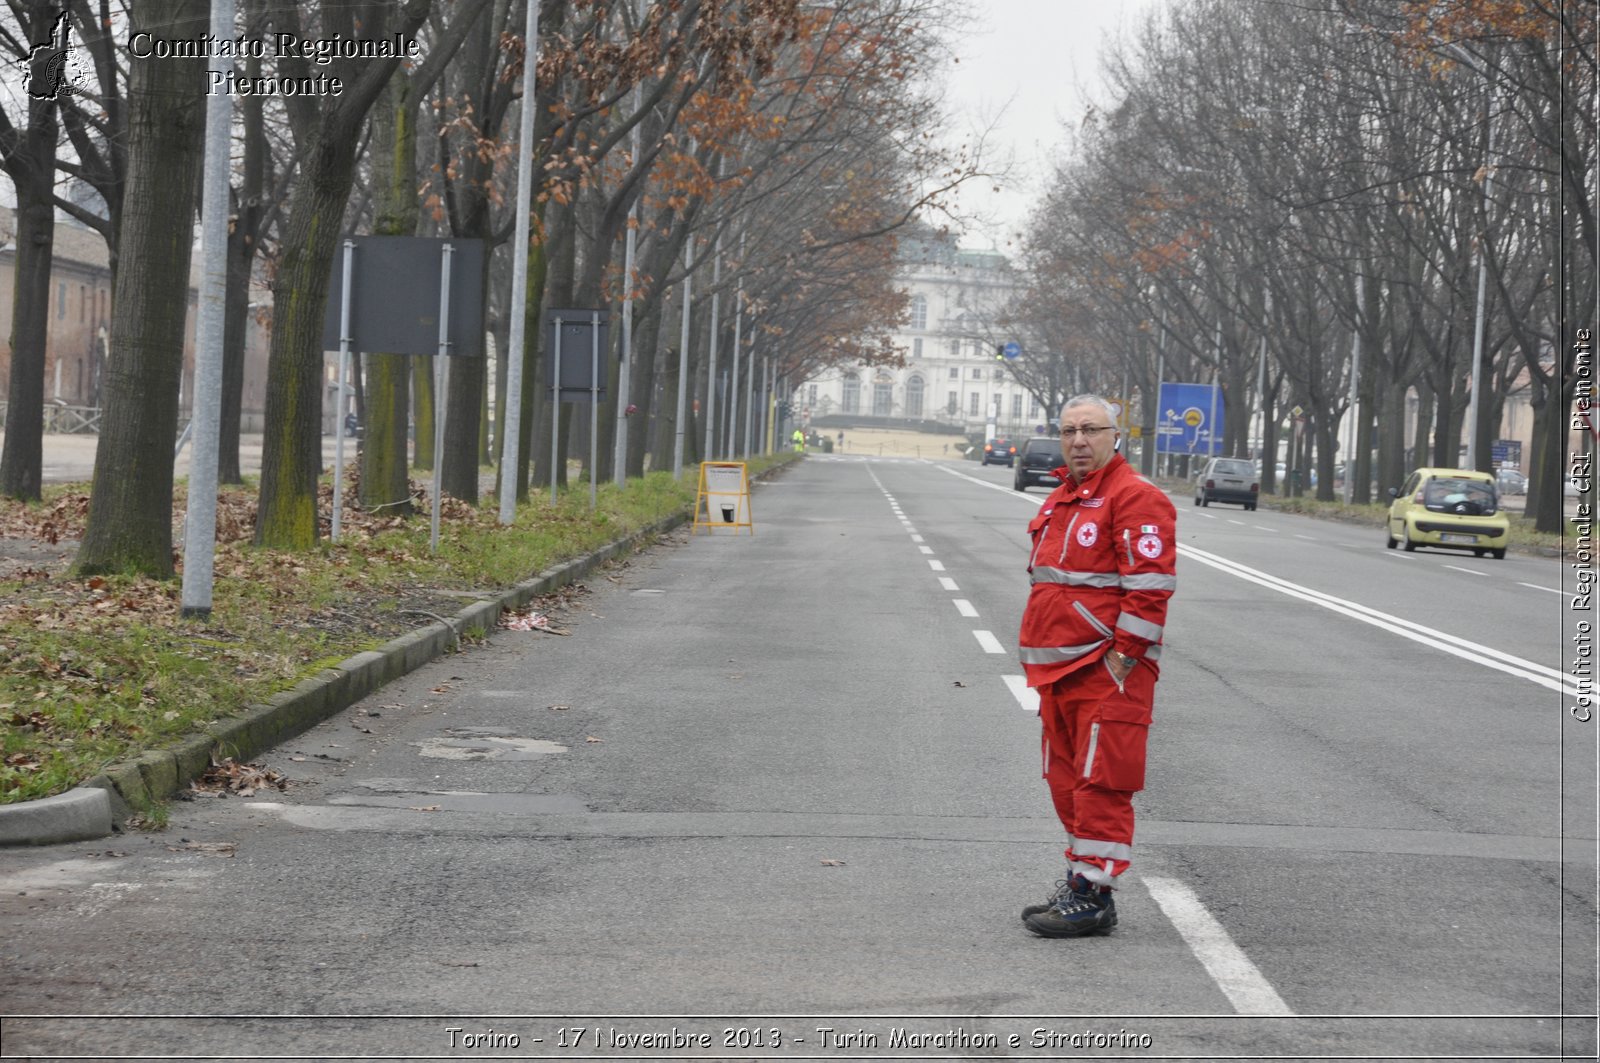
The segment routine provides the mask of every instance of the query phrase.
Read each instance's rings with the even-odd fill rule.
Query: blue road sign
[[[1156,428],[1156,453],[1218,455],[1222,448],[1222,427],[1225,410],[1224,398],[1219,385],[1163,382],[1160,386]]]
[[[1013,360],[1020,356],[1022,352],[1020,344],[1014,341],[1005,343],[1002,349],[1002,353],[1007,360]]]

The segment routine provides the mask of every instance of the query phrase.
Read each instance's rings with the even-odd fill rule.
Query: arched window
[[[858,375],[853,372],[844,374],[841,406],[842,412],[853,414],[859,412],[860,394],[860,383]]]
[[[911,301],[911,328],[917,330],[925,330],[927,326],[927,298],[920,294],[913,297]]]
[[[908,381],[906,387],[905,413],[907,417],[920,418],[923,414],[924,381],[920,375],[914,375]]]
[[[889,416],[892,406],[892,379],[879,379],[874,382],[872,412],[874,416]]]

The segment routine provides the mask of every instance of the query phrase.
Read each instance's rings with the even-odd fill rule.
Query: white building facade
[[[830,367],[796,390],[802,421],[830,426],[922,427],[984,434],[1026,436],[1046,419],[1039,402],[1013,377],[998,352],[1014,339],[999,322],[1006,307],[1021,290],[1005,256],[998,252],[961,250],[950,240],[926,233],[903,239],[897,283],[910,297],[910,318],[893,338],[904,359],[903,368],[846,364]]]

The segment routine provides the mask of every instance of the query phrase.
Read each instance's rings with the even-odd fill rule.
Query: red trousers
[[[1043,773],[1060,820],[1068,835],[1067,857],[1072,873],[1084,875],[1090,882],[1109,887],[1130,866],[1134,831],[1133,794],[1144,787],[1146,741],[1152,714],[1156,667],[1140,660],[1120,688],[1103,659],[1039,689],[1042,730]]]

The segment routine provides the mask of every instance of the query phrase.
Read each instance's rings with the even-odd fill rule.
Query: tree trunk
[[[51,187],[54,169],[53,101],[47,101],[50,131],[39,129],[40,118],[30,124],[28,139],[38,136],[48,147],[49,161],[42,166],[20,158],[14,167],[8,160],[7,171],[13,175],[18,199],[11,349],[3,452],[0,456],[0,494],[26,502],[41,499],[43,403],[49,308],[52,304],[50,280],[55,222]]]
[[[196,59],[148,59],[132,64],[129,94],[129,162],[118,243],[126,262],[138,264],[139,282],[118,284],[114,298],[112,346],[106,372],[106,399],[86,529],[74,566],[75,575],[127,571],[166,579],[173,574],[172,513],[173,455],[187,315],[194,208],[200,172],[200,137],[204,123],[203,61]],[[131,22],[169,40],[197,39],[207,26],[207,6],[199,0],[140,0],[131,10]]]
[[[407,424],[410,415],[409,356],[371,352],[367,356],[367,417],[362,448],[361,505],[369,511],[405,516],[412,512],[409,478]],[[414,236],[420,209],[416,192],[416,153],[415,114],[409,73],[397,70],[372,111],[372,170],[376,187],[374,234],[390,236]]]
[[[354,173],[354,144],[330,139],[313,150],[295,187],[285,231],[283,259],[273,285],[275,316],[269,366],[262,476],[255,544],[262,546],[295,550],[309,549],[318,542],[317,482],[321,469],[323,363],[322,334],[330,271],[340,237],[340,225]]]
[[[414,412],[413,421],[414,427],[412,465],[418,469],[431,471],[433,467],[434,441],[435,436],[434,419],[436,410],[434,391],[434,356],[418,355],[410,358],[412,391]]]
[[[25,501],[41,498],[43,404],[49,309],[53,304],[50,282],[54,228],[53,188],[59,124],[56,100],[25,97],[29,116],[27,129],[19,135],[20,143],[7,143],[2,169],[12,178],[17,198],[11,349],[4,442],[0,455],[0,494]],[[51,4],[33,4],[33,22],[38,28],[50,24],[56,13]]]

